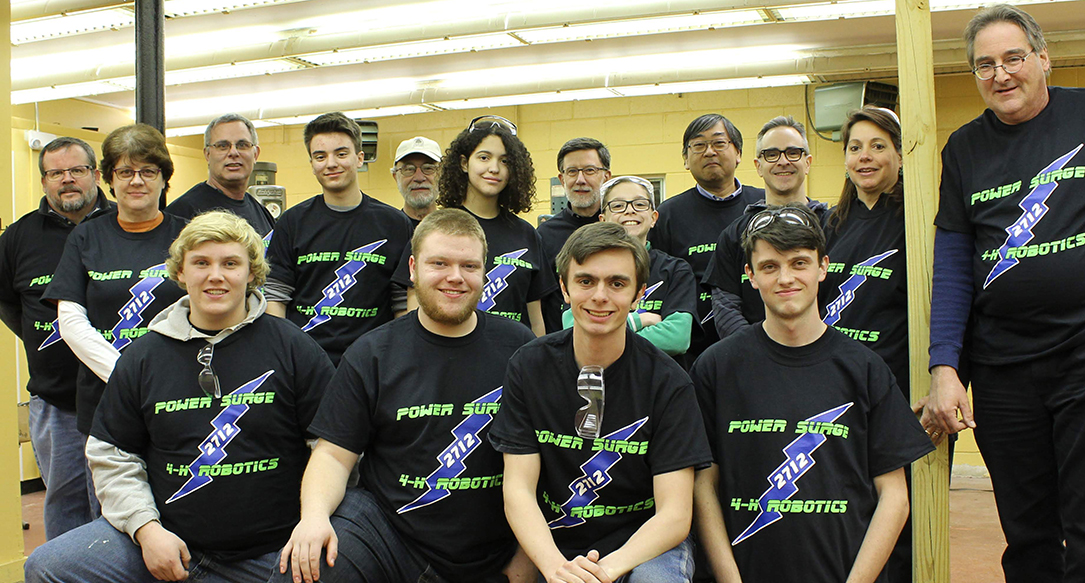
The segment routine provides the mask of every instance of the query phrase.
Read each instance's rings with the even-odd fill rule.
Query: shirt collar
[[[729,195],[725,197],[719,197],[709,192],[699,184],[696,185],[696,190],[704,197],[712,201],[721,202],[732,200],[741,194],[743,186],[739,180],[734,178],[736,189]]]

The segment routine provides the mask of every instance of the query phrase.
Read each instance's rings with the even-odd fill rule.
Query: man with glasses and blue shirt
[[[23,342],[29,368],[28,390],[30,394],[29,417],[31,442],[46,490],[44,509],[44,526],[46,541],[93,520],[96,506],[88,489],[82,445],[83,437],[76,427],[76,380],[79,362],[59,336],[56,307],[43,304],[40,300],[58,265],[69,234],[82,220],[108,212],[112,205],[98,186],[100,174],[96,167],[95,153],[89,144],[77,138],[60,137],[47,144],[39,153],[39,168],[44,195],[38,209],[26,215],[8,227],[0,238],[0,318]]]
[[[683,136],[682,154],[685,166],[697,183],[694,187],[663,202],[659,208],[659,219],[649,238],[654,248],[688,262],[699,282],[704,276],[721,232],[744,212],[746,206],[764,199],[763,189],[742,184],[733,176],[742,156],[742,134],[729,119],[715,113],[699,116],[688,125]],[[689,354],[693,359],[718,338],[714,325],[710,292],[702,289],[698,296],[698,326],[694,327]]]
[[[936,219],[930,349],[931,391],[922,422],[936,438],[972,427],[991,476],[999,517],[1008,544],[1001,561],[1007,583],[1085,581],[1085,498],[1080,494],[1085,477],[1085,324],[1085,162],[1085,89],[1047,86],[1051,64],[1043,34],[1035,19],[1018,8],[1000,4],[979,11],[965,28],[966,53],[987,110],[952,134],[943,150],[939,209]],[[957,369],[963,356],[971,359],[974,417]],[[971,348],[962,355],[967,322],[971,322]]]
[[[813,163],[804,125],[790,116],[779,116],[766,123],[758,133],[754,165],[765,184],[764,199],[748,206],[743,214],[721,233],[701,283],[705,289],[711,289],[715,328],[720,338],[725,338],[745,326],[758,323],[765,318],[765,308],[759,293],[751,284],[744,270],[746,259],[743,252],[741,238],[752,216],[768,207],[794,203],[803,204],[817,215],[820,221],[828,211],[828,205],[806,197],[806,177]]]
[[[600,214],[600,186],[611,178],[611,156],[605,145],[599,141],[588,137],[570,139],[560,148],[557,157],[558,176],[568,202],[567,207],[536,228],[542,238],[544,250],[551,273],[556,271],[556,256],[568,238],[577,228],[597,221]],[[564,302],[559,289],[542,300],[546,331],[550,333],[561,329],[561,312],[568,307]]]
[[[396,151],[393,167],[391,173],[396,181],[398,190],[404,199],[402,210],[416,227],[423,218],[435,210],[438,193],[436,183],[437,171],[442,158],[441,149],[437,142],[425,137],[419,136],[402,141]]]
[[[240,115],[231,113],[220,116],[209,123],[204,133],[204,155],[208,165],[208,179],[194,186],[176,200],[167,206],[166,211],[181,218],[190,219],[207,210],[218,209],[230,211],[246,219],[261,236],[266,236],[274,228],[274,218],[261,202],[247,192],[248,182],[260,153],[256,131],[251,121]]]
[[[298,491],[309,454],[307,429],[335,370],[324,351],[294,324],[265,315],[266,302],[260,288],[268,272],[262,239],[246,221],[228,212],[213,211],[199,216],[185,227],[171,246],[166,264],[169,276],[188,293],[153,319],[147,334],[137,339],[121,354],[100,402],[86,450],[104,516],[37,548],[25,564],[26,582],[87,581],[136,582],[196,580],[227,583],[264,583],[272,574],[278,554],[300,514]]]

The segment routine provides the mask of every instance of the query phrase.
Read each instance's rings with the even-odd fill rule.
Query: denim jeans
[[[45,539],[50,540],[93,520],[88,494],[86,464],[84,452],[84,437],[76,428],[76,414],[56,407],[36,396],[32,396],[29,405],[29,420],[31,443],[46,491],[43,516]]]
[[[631,571],[618,579],[616,583],[691,583],[694,572],[694,546],[691,538],[687,537],[684,541],[672,549],[661,554],[656,557],[637,566]],[[545,577],[540,574],[539,583],[546,583]]]
[[[71,531],[37,548],[27,560],[24,569],[26,583],[61,583],[103,581],[114,583],[152,583],[156,580],[145,567],[140,547],[134,543],[128,535],[116,529],[102,517],[93,522]],[[191,556],[188,581],[198,581],[210,583],[264,583],[278,563],[278,550],[254,558],[233,562],[220,562],[197,550],[190,548]]]

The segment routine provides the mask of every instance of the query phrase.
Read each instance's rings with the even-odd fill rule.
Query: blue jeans
[[[156,580],[145,567],[141,550],[126,533],[117,530],[103,517],[38,547],[26,561],[24,569],[26,583],[61,583],[103,581],[114,583],[152,583]],[[233,562],[220,562],[199,551],[190,548],[189,575],[187,580],[211,583],[264,583],[273,569],[277,569],[278,551],[273,551],[254,558]]]
[[[88,495],[86,464],[84,452],[84,437],[76,428],[76,413],[60,409],[33,395],[29,405],[29,417],[30,435],[36,461],[46,488],[43,520],[46,541],[51,540],[94,519],[88,497],[93,496],[93,491]]]
[[[691,583],[694,572],[694,546],[691,538],[687,537],[684,541],[672,549],[661,554],[656,557],[637,566],[631,571],[618,579],[616,583]],[[545,577],[540,574],[539,583],[546,583]]]

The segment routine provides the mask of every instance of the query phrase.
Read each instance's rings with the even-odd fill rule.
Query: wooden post
[[[929,394],[928,349],[934,226],[937,201],[939,156],[937,148],[931,19],[927,0],[896,0],[896,28],[899,82],[904,155],[906,234],[908,273],[909,334],[911,393],[913,402]],[[947,442],[943,442],[936,451],[913,464],[912,497],[913,575],[915,583],[949,583],[949,518],[948,499],[949,475]]]

